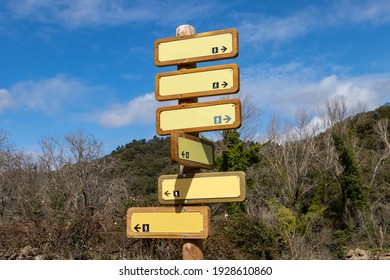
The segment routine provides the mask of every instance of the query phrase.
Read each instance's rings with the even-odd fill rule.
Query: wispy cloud
[[[59,0],[13,0],[8,2],[7,6],[15,19],[29,18],[41,22],[59,24],[69,28],[73,28],[89,26],[112,26],[124,24],[143,22],[152,22],[169,23],[201,17],[205,14],[209,14],[216,10],[216,6],[212,2],[196,1],[161,1],[153,0],[149,1],[137,0],[130,1],[118,0],[79,0],[75,1]]]
[[[5,110],[14,106],[14,101],[13,101],[11,96],[8,90],[2,89],[0,89],[0,113]]]
[[[331,9],[327,21],[329,25],[348,24],[354,24],[369,23],[378,25],[379,24],[384,24],[390,22],[390,2],[386,0],[377,0],[373,1],[363,1],[356,4],[356,1],[337,1],[335,5]]]
[[[72,112],[76,107],[80,107],[82,102],[87,100],[87,95],[95,91],[100,91],[99,87],[88,86],[78,79],[73,77],[69,77],[65,75],[58,75],[54,77],[29,80],[21,81],[15,84],[8,89],[0,89],[0,112],[9,109],[34,111],[46,115],[53,115],[61,113],[65,111]]]
[[[155,121],[155,113],[157,108],[159,104],[155,99],[154,93],[148,93],[144,95],[136,98],[130,101],[126,104],[119,104],[111,105],[110,108],[103,112],[100,116],[98,121],[100,125],[107,127],[119,127],[127,125],[135,122],[140,123],[151,123]]]
[[[138,80],[142,77],[140,75],[136,75],[128,73],[124,74],[122,74],[121,77],[126,80]]]
[[[244,40],[249,43],[263,44],[269,42],[277,42],[289,40],[317,31],[336,27],[360,24],[368,24],[375,25],[388,24],[390,21],[390,2],[386,0],[381,0],[377,1],[337,1],[332,5],[322,7],[314,6],[310,6],[284,17],[278,17],[255,13],[245,14],[241,14],[240,18],[244,18],[239,25],[240,31]]]
[[[138,7],[139,1],[132,2],[131,8],[126,8],[124,1],[118,0],[107,1],[103,0],[97,0],[93,1],[85,0],[74,1],[54,0],[15,0],[8,2],[8,6],[14,18],[19,19],[29,18],[44,23],[56,23],[71,28],[82,26],[99,25],[115,25],[122,22],[144,20],[152,16],[151,11],[144,9]]]

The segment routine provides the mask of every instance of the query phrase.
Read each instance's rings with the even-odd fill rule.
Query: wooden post
[[[202,239],[184,239],[182,248],[183,260],[204,260],[203,249],[203,243]],[[191,35],[195,34],[195,28],[190,25],[180,25],[176,30],[176,37],[180,36]],[[201,171],[197,168],[191,168],[180,165],[180,174],[191,174]],[[186,69],[197,68],[196,63],[191,63],[189,64],[185,64],[177,66],[177,70]],[[183,99],[179,100],[178,104],[191,103],[197,103],[199,98],[192,98],[190,99]],[[199,137],[199,133],[198,132],[194,133],[189,133],[194,136]]]

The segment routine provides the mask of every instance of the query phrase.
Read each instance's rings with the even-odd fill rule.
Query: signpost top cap
[[[180,36],[191,35],[195,34],[195,28],[193,26],[189,25],[180,25],[180,26],[176,28],[176,36]]]

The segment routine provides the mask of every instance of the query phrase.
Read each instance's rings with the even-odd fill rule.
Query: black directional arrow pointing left
[[[164,194],[167,196],[170,196],[170,194],[167,190]]]
[[[183,151],[182,150],[181,156],[182,154],[182,158],[187,159],[189,159],[190,155],[189,152]]]
[[[139,224],[137,224],[134,228],[138,233],[141,228]]]

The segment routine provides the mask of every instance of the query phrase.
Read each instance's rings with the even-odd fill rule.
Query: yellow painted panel
[[[132,232],[137,232],[135,228],[139,228],[139,232],[145,233],[145,224],[146,226],[147,232],[152,233],[199,233],[203,232],[203,220],[204,218],[202,213],[198,212],[172,212],[168,213],[132,213],[131,222],[130,228]]]
[[[178,75],[164,76],[160,77],[159,84],[160,82],[159,94],[162,96],[166,96],[173,95],[190,93],[195,92],[201,92],[232,88],[234,85],[234,81],[233,70],[231,67],[226,69],[222,69],[210,71],[191,73]]]
[[[128,208],[127,213],[127,223],[126,225],[128,238],[178,238],[185,239],[187,238],[202,239],[209,237],[210,220],[210,211],[209,207],[203,206],[178,206],[174,207],[138,207]]]
[[[160,128],[162,131],[171,130],[177,130],[189,128],[201,127],[218,126],[226,124],[230,124],[235,123],[236,119],[235,114],[235,104],[231,103],[226,104],[222,104],[202,107],[198,107],[186,108],[174,110],[162,111],[160,114]]]
[[[241,185],[242,181],[238,175],[233,174],[224,176],[191,178],[164,178],[161,182],[163,200],[205,199],[226,198],[238,198],[241,194],[242,185]]]
[[[171,38],[164,38],[156,40],[154,44],[154,61],[155,65],[160,66],[177,65],[197,62],[201,62],[232,58],[238,56],[238,34],[237,29],[230,29],[220,30],[202,33],[198,33],[193,35],[175,37]]]
[[[192,140],[187,138],[179,137],[178,140],[178,154],[180,159],[194,161],[200,163],[210,165],[214,165],[213,145],[208,145],[204,143]]]
[[[218,56],[218,55],[231,53],[233,50],[233,37],[232,33],[224,33],[226,34],[221,34],[204,37],[198,37],[180,40],[173,41],[161,42],[158,47],[158,57],[160,62],[182,59],[193,58],[213,55]],[[226,49],[224,52],[222,49],[224,46]]]

